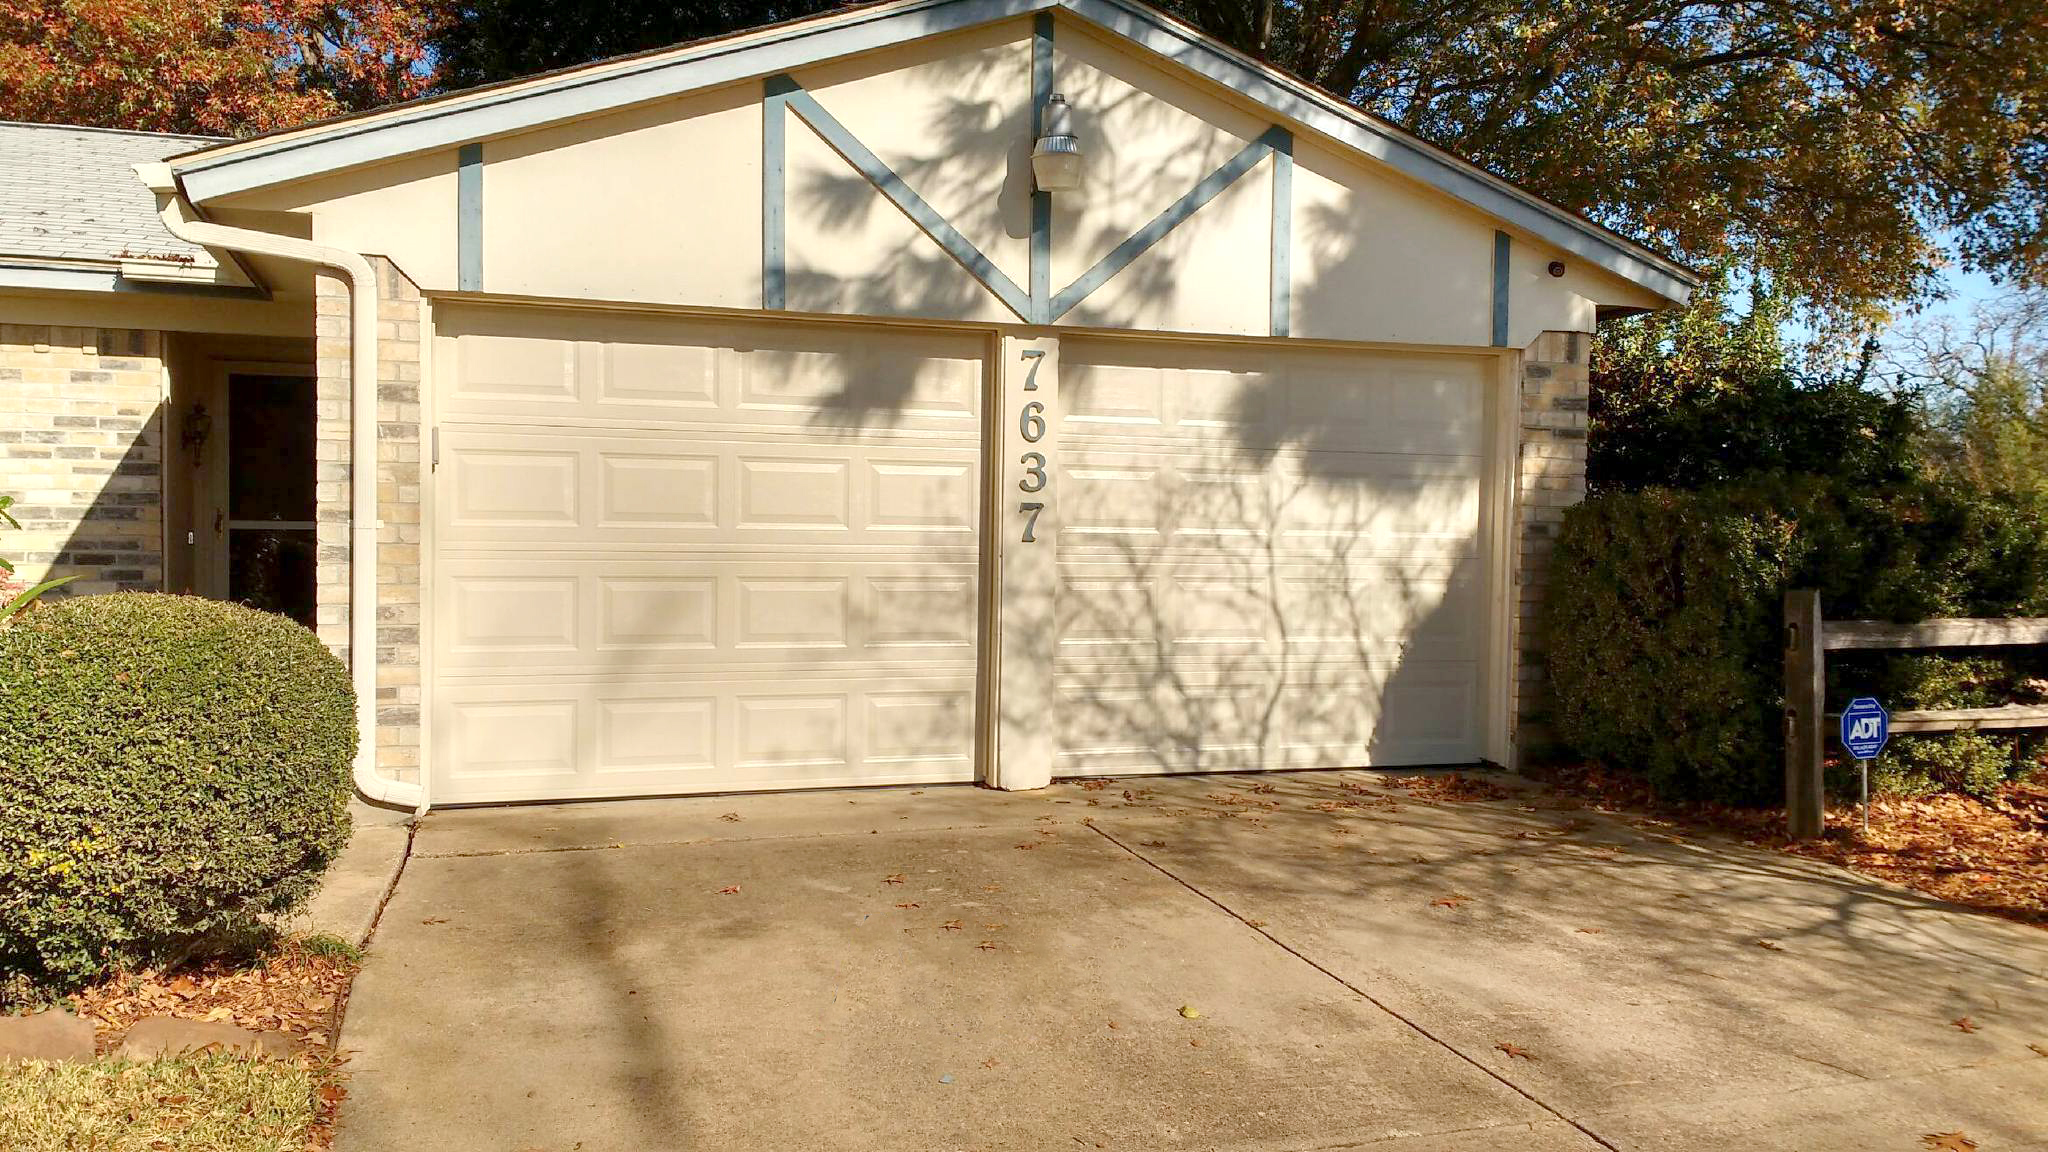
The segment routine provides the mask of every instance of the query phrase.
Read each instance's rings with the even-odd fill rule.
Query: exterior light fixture
[[[1080,186],[1082,154],[1077,139],[1072,130],[1072,109],[1062,94],[1052,93],[1042,109],[1042,134],[1034,145],[1031,161],[1035,185],[1038,190],[1048,192],[1077,190]]]

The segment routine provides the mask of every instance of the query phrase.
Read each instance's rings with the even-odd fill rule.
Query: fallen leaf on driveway
[[[984,930],[993,931],[1003,930],[1007,924],[999,923],[983,923]]]
[[[1431,907],[1459,908],[1462,904],[1470,901],[1470,897],[1460,893],[1454,893],[1431,900]]]
[[[1266,922],[1262,920],[1246,920],[1248,926],[1256,929],[1265,927]]]
[[[1760,939],[1756,941],[1757,946],[1772,951],[1783,951],[1783,946],[1775,941],[1764,939]]]
[[[1920,1138],[1924,1147],[1941,1152],[1973,1152],[1978,1146],[1976,1142],[1967,1137],[1961,1130],[1951,1132],[1925,1134]]]
[[[996,892],[1002,889],[1001,884],[991,884],[983,885],[983,890],[987,892]]]
[[[1183,1018],[1192,1019],[1197,1019],[1201,1017],[1201,1012],[1190,1005],[1182,1005],[1178,1011]]]
[[[913,901],[911,902],[904,902],[898,903],[894,906],[899,909],[916,909],[921,907],[921,903]]]
[[[1014,846],[1017,850],[1033,850],[1038,846],[1038,842],[1027,842],[1021,843]]]
[[[729,885],[719,889],[717,894],[726,895],[735,894],[739,894],[741,890],[738,885]]]
[[[993,1069],[999,1066],[1000,1060],[993,1057],[984,1059],[981,1063],[981,1067],[985,1069]]]
[[[1601,934],[1605,930],[1601,928],[1579,928],[1576,932],[1587,934]]]
[[[1141,842],[1141,846],[1151,848],[1162,848],[1167,846],[1167,842],[1156,839],[1147,841]]]
[[[1496,1050],[1501,1051],[1509,1057],[1532,1061],[1536,1059],[1531,1053],[1509,1042],[1500,1042],[1495,1045]]]
[[[1952,1025],[1962,1032],[1971,1033],[1978,1031],[1978,1025],[1970,1016],[1963,1016],[1951,1021]]]
[[[963,925],[961,920],[956,919],[945,922],[941,925],[942,930],[951,931],[958,931],[962,929]]]
[[[446,923],[448,918],[442,917],[427,917],[420,922],[424,925],[432,925]]]
[[[889,885],[901,885],[905,883],[905,878],[904,874],[891,874],[883,878],[883,883]]]
[[[2044,1058],[2048,1058],[2048,1047],[2041,1044],[2029,1044],[2028,1048],[2039,1056]]]
[[[743,818],[736,812],[728,812],[720,816],[719,819],[726,822],[740,822]]]
[[[982,940],[977,946],[978,950],[987,951],[991,951],[996,950],[998,946],[995,941],[989,940]]]

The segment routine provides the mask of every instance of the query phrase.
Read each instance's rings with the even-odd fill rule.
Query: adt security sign
[[[1876,699],[1868,697],[1860,697],[1850,702],[1841,715],[1840,726],[1841,743],[1856,760],[1863,761],[1875,759],[1887,744],[1889,732],[1889,715]]]

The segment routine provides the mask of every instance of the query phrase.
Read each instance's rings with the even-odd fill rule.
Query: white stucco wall
[[[762,83],[752,80],[482,142],[482,290],[492,294],[734,309],[762,306]],[[1296,127],[1289,205],[1293,337],[1467,348],[1492,344],[1495,220],[1364,155]],[[795,77],[818,102],[1021,288],[1030,286],[1032,21],[1020,19],[798,70]],[[1083,189],[1054,195],[1050,289],[1058,293],[1275,123],[1270,113],[1237,93],[1166,63],[1075,19],[1057,20],[1053,89],[1069,96],[1087,158]],[[786,116],[786,306],[793,311],[1017,324],[1021,321],[795,114]],[[1270,334],[1275,156],[1268,156],[1058,321],[1069,326],[1260,337]],[[458,290],[458,151],[448,149],[221,200],[222,207],[305,214],[315,239],[389,257],[429,294]],[[1522,347],[1543,331],[1591,331],[1597,304],[1657,305],[1652,294],[1517,233],[1510,260],[1510,347]],[[1563,257],[1567,274],[1552,278],[1545,266]]]

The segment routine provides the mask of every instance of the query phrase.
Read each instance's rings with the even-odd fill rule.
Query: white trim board
[[[1701,278],[1680,264],[1545,201],[1402,131],[1391,124],[1252,59],[1137,0],[900,0],[440,97],[194,152],[169,161],[184,193],[194,203],[551,124],[605,111],[781,72],[1054,8],[1234,91],[1284,119],[1316,132],[1678,305],[1686,302]]]

